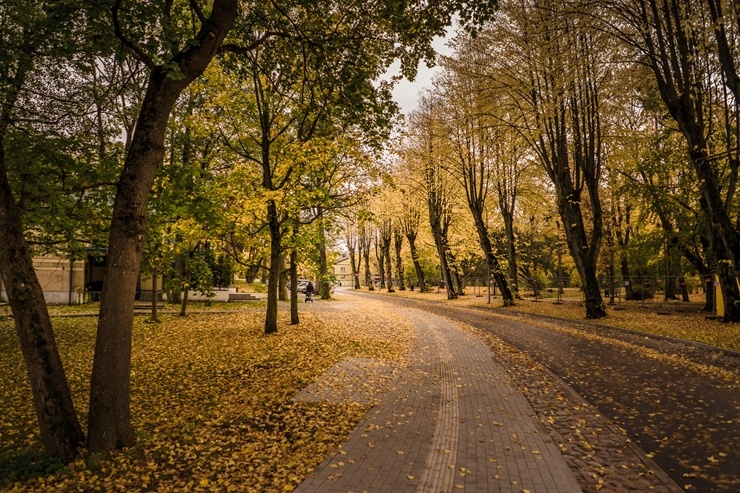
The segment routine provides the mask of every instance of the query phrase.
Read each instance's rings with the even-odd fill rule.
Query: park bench
[[[149,302],[136,302],[134,306],[134,310],[150,310],[152,306],[151,301],[147,301]],[[164,303],[157,303],[157,308],[159,309],[163,309],[164,307]]]
[[[139,302],[151,302],[152,300],[152,294],[151,290],[147,290],[145,291],[141,291],[139,295]],[[157,293],[157,301],[163,301],[163,292],[159,291]]]
[[[249,293],[229,293],[229,297],[228,301],[230,302],[239,301],[255,301],[259,299],[253,295]]]

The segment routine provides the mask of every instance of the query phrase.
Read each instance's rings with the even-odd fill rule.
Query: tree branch
[[[199,5],[198,6],[197,0],[190,0],[190,6],[193,11],[198,18],[202,25],[203,24],[204,24],[207,20],[202,10]]]
[[[135,54],[136,58],[146,65],[150,70],[154,70],[157,66],[150,57],[134,43],[125,36],[122,31],[120,25],[118,14],[121,6],[122,0],[116,0],[111,9],[112,18],[114,26],[114,31],[117,38]]]

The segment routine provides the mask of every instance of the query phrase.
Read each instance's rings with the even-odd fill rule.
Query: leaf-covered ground
[[[132,411],[138,441],[136,446],[91,469],[81,460],[65,468],[41,458],[34,414],[23,360],[11,320],[0,321],[0,491],[290,491],[341,441],[368,409],[358,405],[294,402],[291,397],[335,364],[347,357],[373,358],[383,361],[399,360],[412,344],[412,329],[393,320],[369,303],[361,313],[344,309],[341,302],[319,303],[302,311],[301,325],[290,326],[286,315],[281,313],[279,333],[265,337],[262,310],[192,315],[184,319],[166,314],[161,324],[147,324],[144,317],[136,318],[134,329]],[[58,341],[81,421],[85,422],[96,318],[53,318]]]
[[[692,341],[732,350],[740,351],[740,324],[725,324],[715,320],[707,319],[707,313],[698,311],[703,307],[703,303],[695,302],[685,304],[673,302],[666,304],[654,301],[644,302],[623,302],[613,306],[607,305],[608,317],[597,321],[597,323]],[[582,321],[585,317],[585,308],[576,293],[561,304],[555,304],[553,298],[547,298],[534,302],[530,299],[518,300],[514,307],[506,308],[506,311],[538,314]],[[495,307],[501,307],[501,297],[491,299],[491,304],[487,305],[487,296],[476,296],[482,292],[480,287],[475,289],[467,288],[467,294],[455,300],[447,301],[445,291],[437,292],[436,287],[429,293],[423,293],[407,291],[397,291],[390,295],[452,303],[458,305],[475,305]],[[388,294],[382,289],[381,294]]]

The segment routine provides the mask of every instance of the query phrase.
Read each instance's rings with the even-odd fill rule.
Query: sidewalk
[[[408,310],[405,315],[416,325],[417,347],[408,357],[407,365],[394,370],[387,366],[350,363],[337,371],[365,373],[371,380],[386,376],[390,381],[387,391],[379,396],[381,400],[346,439],[339,451],[325,460],[295,491],[303,493],[417,492],[432,493],[456,491],[518,493],[578,493],[581,489],[558,449],[537,419],[530,405],[483,343],[440,317],[415,310]],[[298,394],[295,399],[306,400],[326,399],[363,401],[362,388],[333,392],[319,382]]]

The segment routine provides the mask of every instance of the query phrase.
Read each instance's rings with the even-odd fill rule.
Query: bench
[[[258,298],[249,293],[229,293],[229,296],[228,300],[229,302],[238,301],[254,301],[258,300]]]
[[[137,301],[144,302],[146,301],[151,302],[152,300],[152,294],[151,290],[147,290],[145,291],[141,291],[139,295],[139,300]],[[158,290],[157,295],[157,301],[163,301],[163,292]]]
[[[134,310],[150,310],[152,307],[151,301],[145,303],[137,302],[136,302],[134,306]],[[165,305],[163,304],[165,303],[157,303],[157,308],[159,309],[163,309]]]

